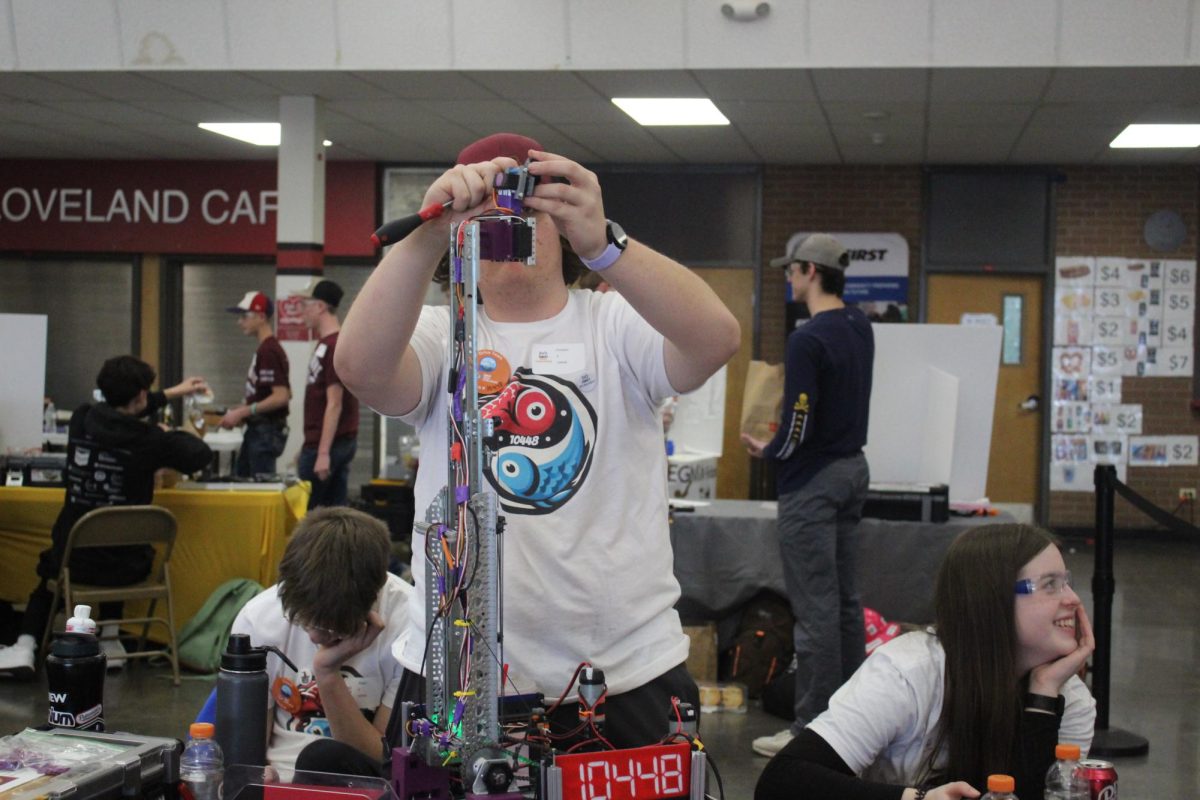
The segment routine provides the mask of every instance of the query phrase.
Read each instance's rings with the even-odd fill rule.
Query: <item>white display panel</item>
[[[951,502],[970,502],[985,497],[1002,332],[1000,326],[918,325],[878,324],[874,326],[876,348],[868,438],[865,450],[874,483],[948,483]]]
[[[48,318],[44,315],[0,314],[0,341],[20,344],[0,348],[0,415],[0,453],[19,452],[41,448],[43,439],[43,400],[45,388]]]

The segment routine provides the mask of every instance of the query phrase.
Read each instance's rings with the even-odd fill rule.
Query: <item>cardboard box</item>
[[[690,649],[686,664],[690,674],[697,681],[716,681],[717,675],[717,633],[715,624],[710,623],[702,626],[684,626],[683,630],[690,640]]]

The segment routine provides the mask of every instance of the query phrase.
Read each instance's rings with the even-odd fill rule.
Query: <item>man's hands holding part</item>
[[[599,257],[607,247],[607,222],[603,205],[601,188],[597,176],[579,164],[562,156],[542,151],[530,151],[531,158],[535,159],[529,168],[530,174],[539,178],[533,197],[527,197],[524,202],[525,207],[548,214],[554,221],[559,231],[569,242],[574,252],[582,258],[591,259]],[[552,181],[553,177],[565,179],[566,183]]]
[[[598,257],[607,247],[606,221],[600,184],[596,175],[579,164],[562,156],[542,151],[531,150],[529,172],[539,180],[532,196],[524,197],[525,208],[546,213],[555,223],[560,234],[568,240],[576,254],[589,259]],[[520,165],[510,158],[499,157],[491,161],[453,167],[432,183],[425,195],[422,207],[452,200],[451,211],[425,224],[447,227],[452,223],[475,216],[490,207],[496,177],[505,170]],[[553,182],[554,177],[566,182]]]

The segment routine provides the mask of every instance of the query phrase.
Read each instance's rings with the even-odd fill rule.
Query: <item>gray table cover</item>
[[[785,596],[776,529],[776,503],[759,501],[717,500],[691,511],[675,513],[671,532],[676,576],[683,590],[679,609],[684,616],[720,619],[741,606],[762,589],[771,589]],[[935,575],[946,548],[959,533],[973,526],[1014,522],[1013,516],[1002,512],[998,517],[953,518],[943,524],[864,518],[856,529],[858,586],[864,605],[874,609],[890,621],[924,623],[933,621],[932,595]]]

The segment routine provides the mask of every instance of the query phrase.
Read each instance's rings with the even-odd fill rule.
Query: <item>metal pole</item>
[[[1090,755],[1112,757],[1145,755],[1149,748],[1148,740],[1138,734],[1109,726],[1112,631],[1112,604],[1115,587],[1113,571],[1114,509],[1116,471],[1113,465],[1097,465],[1094,475],[1096,504],[1095,545],[1095,565],[1092,584],[1093,600],[1093,626],[1096,645],[1093,656],[1092,679],[1092,692],[1097,704],[1097,715]]]

